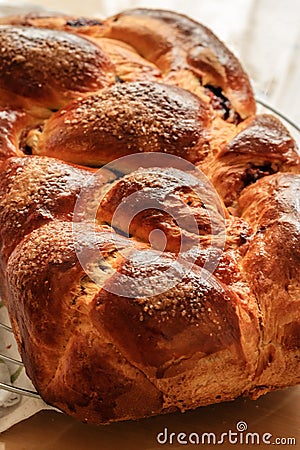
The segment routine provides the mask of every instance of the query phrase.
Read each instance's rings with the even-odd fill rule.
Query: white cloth
[[[22,397],[18,394],[12,393],[1,388],[0,393],[0,418],[5,415],[5,409],[13,406],[19,403]],[[11,380],[11,374],[7,365],[0,357],[0,381],[7,384],[10,384]]]
[[[51,408],[40,399],[37,399],[19,395],[0,389],[0,433],[17,423],[33,415],[37,412],[43,409],[47,409]],[[15,378],[14,385],[30,390],[34,390],[32,384],[26,375],[24,369],[19,370],[20,366],[10,363],[5,363],[0,357],[0,381],[9,384],[11,383],[11,377]],[[15,359],[20,360],[15,339],[12,333],[0,328],[0,353]],[[9,321],[6,308],[3,306],[0,299],[0,322],[9,325]]]

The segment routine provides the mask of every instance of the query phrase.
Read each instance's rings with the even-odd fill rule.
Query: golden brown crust
[[[205,157],[209,149],[206,138],[207,130],[211,122],[211,113],[209,107],[197,97],[183,89],[163,84],[150,82],[128,83],[118,84],[76,101],[54,115],[47,121],[41,134],[37,148],[32,151],[37,155],[58,156],[64,160],[79,164],[98,166],[105,164],[119,157],[138,152],[165,152],[180,156],[185,153],[187,159],[193,162],[201,160]]]
[[[300,158],[296,143],[286,128],[278,119],[273,116],[264,114],[256,116],[246,121],[238,134],[226,144],[221,147],[216,155],[208,159],[201,167],[207,175],[209,175],[214,185],[224,200],[227,206],[232,206],[244,188],[265,176],[271,175],[279,171],[286,172],[299,172],[300,168]]]
[[[64,15],[60,13],[39,11],[40,12],[30,12],[24,15],[6,16],[0,18],[0,24],[29,27],[42,28],[66,31],[69,32],[74,32],[87,35],[92,35],[103,34],[102,28],[107,26],[104,20],[93,17],[83,17]]]
[[[80,420],[92,423],[104,423],[193,408],[246,395],[255,398],[268,391],[300,382],[299,220],[300,162],[296,145],[286,128],[270,115],[255,116],[255,104],[250,84],[238,61],[208,29],[182,15],[164,11],[139,9],[127,11],[105,21],[54,15],[31,15],[0,20],[1,51],[0,60],[0,282],[26,371],[44,400]],[[99,166],[122,156],[146,152],[165,152],[185,159],[184,170],[177,160],[165,165],[161,154],[153,153],[151,163],[112,165],[98,172],[89,166]]]
[[[1,103],[12,102],[21,106],[41,106],[51,109],[56,109],[62,106],[75,97],[82,93],[95,91],[111,84],[114,80],[114,72],[112,64],[106,55],[96,45],[81,37],[60,31],[23,27],[15,27],[0,25],[0,37],[2,48],[0,63],[0,81]]]
[[[32,127],[36,127],[39,123],[39,120],[33,117],[23,110],[10,107],[0,107],[0,127],[1,131],[0,136],[0,164],[8,158],[12,156],[23,156],[26,151],[23,138]]]
[[[189,69],[202,79],[201,84],[220,88],[228,98],[239,115],[244,118],[255,113],[255,102],[250,84],[238,60],[209,29],[187,17],[173,12],[163,10],[133,9],[124,12],[112,17],[108,22],[111,28],[105,31],[105,36],[123,40],[138,50],[140,54],[156,64],[165,74],[166,78],[174,72],[183,69]]]
[[[226,47],[209,29],[184,15],[169,11],[137,8],[123,12],[104,21],[92,18],[61,16],[54,14],[29,14],[25,16],[10,17],[2,19],[0,23],[30,27],[37,27],[60,30],[85,36],[102,47],[104,38],[111,42],[115,56],[118,43],[122,48],[126,42],[144,59],[156,66],[155,76],[162,74],[162,81],[186,88],[189,84],[191,91],[213,104],[219,109],[226,109],[222,113],[228,119],[235,121],[238,117],[245,118],[255,113],[255,102],[251,86],[247,75],[236,58]],[[131,78],[126,70],[124,79],[122,69],[118,71],[120,78],[127,81],[144,80],[145,69],[148,80],[149,62],[144,66],[141,59],[137,61],[134,57],[133,64],[145,67]],[[105,46],[109,53],[109,41]]]
[[[285,382],[298,384],[300,379],[298,366],[299,354],[299,342],[300,306],[299,290],[300,274],[300,234],[299,230],[300,208],[299,200],[300,192],[300,174],[280,173],[262,179],[247,188],[240,197],[239,203],[242,215],[256,229],[243,262],[243,266],[251,288],[255,295],[264,320],[264,325],[262,335],[261,354],[258,366],[257,377],[257,387],[252,389],[255,397],[259,391],[259,385],[263,386],[271,380],[275,386],[281,387]]]
[[[193,245],[201,245],[201,236],[205,236],[206,243],[211,234],[221,231],[224,224],[224,213],[221,203],[217,203],[216,198],[205,183],[200,183],[199,179],[183,175],[179,170],[166,168],[162,169],[156,168],[152,169],[140,169],[115,182],[99,203],[97,214],[102,220],[123,232],[135,236],[138,240],[148,243],[150,238],[152,247],[162,250],[168,250],[174,252],[185,251]],[[161,241],[161,232],[155,239],[155,234],[150,234],[156,230],[160,230],[165,238]],[[158,191],[162,194],[157,198]],[[132,201],[133,196],[136,200]],[[121,203],[123,206],[120,210]]]
[[[6,264],[13,249],[26,235],[36,228],[58,217],[65,219],[71,219],[77,197],[86,179],[86,175],[91,172],[73,166],[61,164],[58,160],[52,159],[27,156],[22,158],[8,158],[1,168],[0,193],[1,241],[4,245],[1,249],[1,255],[2,265]]]
[[[30,233],[16,248],[8,264],[8,275],[11,292],[10,306],[19,325],[22,340],[19,344],[28,373],[45,399],[80,419],[98,423],[147,415],[167,411],[170,407],[184,409],[189,407],[189,403],[181,404],[181,397],[171,401],[178,384],[170,382],[169,377],[177,379],[184,375],[187,361],[223,352],[235,362],[226,369],[227,390],[230,391],[230,375],[236,365],[249,376],[245,358],[239,318],[243,306],[232,290],[213,278],[204,282],[200,272],[196,268],[181,280],[181,284],[163,295],[147,298],[138,296],[145,278],[140,263],[141,251],[146,269],[152,277],[160,276],[164,267],[169,268],[173,255],[166,253],[160,256],[159,264],[152,267],[148,265],[147,256],[148,250],[128,239],[116,236],[106,229],[96,229],[96,242],[84,224],[81,230],[82,242],[92,243],[93,262],[99,260],[99,255],[95,256],[95,243],[104,255],[109,255],[117,245],[118,250],[132,248],[129,259],[123,257],[114,263],[118,271],[106,281],[105,288],[101,290],[92,282],[85,282],[86,276],[76,257],[71,222],[53,221]],[[127,285],[131,298],[107,293],[107,289],[117,286],[124,274],[132,276],[133,285]],[[135,399],[133,411],[125,407],[124,398],[148,391],[150,410]],[[257,333],[254,321],[248,339]],[[247,378],[239,380],[241,384],[250,383]],[[59,327],[60,332],[53,334],[53,327]],[[246,307],[243,314],[251,314]],[[30,299],[27,294],[29,289],[31,293]],[[202,383],[201,376],[197,383]]]
[[[105,51],[115,66],[116,76],[117,82],[147,81],[162,82],[162,74],[157,66],[141,56],[134,48],[124,42],[108,38],[100,38],[92,40],[95,42]]]

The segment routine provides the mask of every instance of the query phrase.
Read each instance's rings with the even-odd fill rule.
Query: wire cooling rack
[[[40,398],[39,394],[35,391],[21,387],[6,383],[0,381],[0,388],[13,393],[29,396],[29,397]],[[24,365],[22,361],[18,359],[15,359],[6,355],[2,353],[0,353],[0,360],[11,364],[14,365],[22,367],[24,371]],[[12,333],[13,333],[12,329],[11,327],[0,322],[0,327],[3,332]]]
[[[300,144],[300,127],[298,126],[291,120],[271,106],[262,99],[256,99],[259,106],[259,110],[258,113],[271,113],[283,120],[284,124],[288,127],[299,146]],[[13,393],[30,397],[40,398],[38,392],[18,386],[11,384],[0,382],[0,388]],[[8,363],[14,365],[22,367],[24,371],[24,365],[21,359],[15,359],[8,356],[0,352],[0,360]],[[11,327],[0,322],[0,331],[7,333],[11,333],[13,332]]]

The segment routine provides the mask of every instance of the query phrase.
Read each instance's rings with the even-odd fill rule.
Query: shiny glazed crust
[[[207,28],[184,16],[169,11],[138,9],[124,12],[106,20],[50,15],[1,18],[0,92],[0,279],[3,298],[8,307],[14,331],[27,373],[46,402],[83,421],[97,424],[138,418],[230,400],[242,395],[256,398],[264,393],[300,382],[300,304],[299,291],[300,235],[299,228],[300,160],[296,144],[286,128],[272,115],[255,115],[255,102],[248,78],[237,59]],[[203,181],[196,194],[194,178],[179,173],[176,167],[160,167],[161,152],[183,158],[201,170],[216,189],[217,199]],[[93,176],[99,167],[123,156],[158,151],[157,165],[115,171],[112,166],[102,169],[100,181]],[[88,220],[77,223],[74,209],[79,196],[87,188],[91,205],[97,205],[96,228],[91,231]],[[125,201],[143,191],[147,193],[150,207],[133,216]],[[101,280],[101,288],[85,271],[78,258],[82,247]],[[157,283],[167,284],[172,277],[181,280],[155,295]],[[157,189],[162,193],[158,203],[153,203],[152,193]],[[116,220],[116,212],[121,204],[125,206]],[[186,208],[195,220],[190,223]],[[123,283],[129,276],[132,283]]]

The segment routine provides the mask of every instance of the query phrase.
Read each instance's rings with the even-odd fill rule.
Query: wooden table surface
[[[36,0],[34,4],[77,14],[94,14],[104,17],[126,8],[136,6],[157,7],[176,10],[187,14],[207,25],[237,54],[250,75],[257,95],[267,100],[297,123],[300,123],[300,111],[299,107],[300,91],[298,84],[300,80],[300,71],[299,18],[300,4],[299,0],[221,0],[160,0],[155,1],[105,0]],[[260,433],[260,439],[264,433],[272,433],[271,443],[277,438],[294,438],[298,443],[292,447],[300,450],[300,386],[269,394],[256,401],[240,399],[234,402],[207,407],[183,414],[175,414],[138,421],[111,425],[107,427],[93,427],[81,424],[60,413],[45,411],[17,425],[0,435],[0,450],[64,450],[68,449],[109,450],[148,450],[165,447],[175,449],[184,448],[197,448],[197,445],[181,445],[177,443],[170,445],[162,445],[157,442],[157,434],[167,428],[170,433],[197,433],[212,432],[219,436],[229,430],[236,431],[236,423],[243,421],[248,425],[248,432]],[[11,0],[4,11],[11,12],[20,3]],[[236,448],[258,448],[257,445],[237,444]],[[224,443],[223,448],[230,449],[230,445]],[[201,449],[213,446],[201,445]],[[281,443],[279,447],[289,447]]]
[[[237,436],[232,435],[232,441],[236,437],[241,442],[240,434],[243,434],[245,443],[247,433],[256,433],[255,442],[260,438],[260,445],[252,444],[251,436],[248,437],[248,443],[235,445],[228,442],[218,446],[227,450],[234,447],[239,449],[256,448],[266,445],[262,442],[263,434],[274,446],[278,438],[282,444],[276,444],[276,448],[290,447],[300,449],[300,386],[268,394],[254,402],[248,399],[239,399],[233,402],[226,403],[204,407],[183,414],[178,413],[146,419],[135,422],[126,422],[99,427],[84,425],[62,414],[48,411],[42,412],[24,422],[17,424],[9,430],[0,435],[0,450],[125,450],[149,450],[161,448],[166,448],[176,450],[184,448],[212,448],[212,445],[179,444],[176,440],[179,433],[185,433],[188,437],[193,433],[197,433],[202,439],[202,434],[210,432],[215,434],[218,440],[222,434],[229,431],[236,432]],[[166,429],[168,430],[168,442],[170,442],[170,433],[176,433],[176,438],[172,444],[158,444],[157,435]],[[237,426],[241,421],[247,425],[247,430],[243,432],[237,432]],[[287,445],[287,439],[293,438],[295,445]],[[164,442],[165,434],[159,438]],[[1,448],[1,442],[6,445]]]

